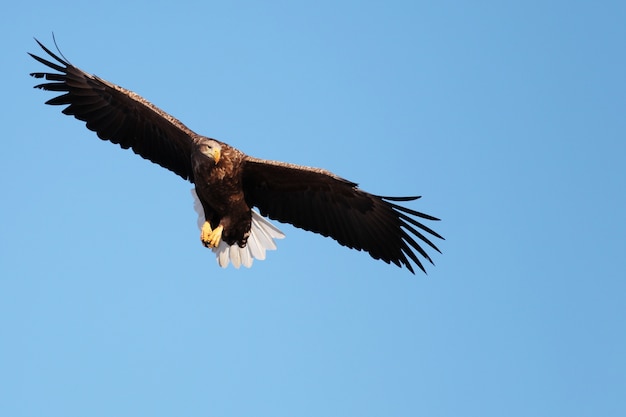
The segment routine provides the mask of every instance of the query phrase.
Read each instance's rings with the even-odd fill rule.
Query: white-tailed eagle
[[[178,120],[132,92],[81,70],[55,54],[36,40],[50,58],[46,59],[30,54],[33,58],[56,72],[34,72],[32,76],[47,81],[34,87],[62,94],[49,100],[45,104],[66,106],[62,112],[80,120],[101,139],[115,143],[171,171],[195,185],[196,209],[200,215],[201,243],[216,252],[219,265],[224,267],[229,264],[251,266],[253,258],[264,259],[266,250],[275,248],[274,240],[284,235],[266,220],[263,216],[332,238],[343,246],[368,252],[372,257],[413,271],[413,263],[425,272],[421,258],[433,262],[421,244],[440,251],[427,235],[444,239],[417,219],[439,220],[435,217],[404,207],[398,203],[414,200],[420,197],[386,197],[370,194],[358,188],[356,183],[344,179],[326,170],[254,158],[223,142],[195,133]]]

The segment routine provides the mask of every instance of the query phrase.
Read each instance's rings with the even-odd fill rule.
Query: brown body
[[[251,208],[247,205],[243,189],[243,182],[242,175],[231,175],[235,172],[239,174],[243,172],[242,166],[246,155],[234,148],[212,139],[201,136],[195,139],[199,145],[191,155],[194,173],[196,178],[203,178],[207,180],[195,184],[196,193],[204,209],[205,217],[213,230],[222,225],[223,230],[221,238],[230,245],[236,244],[244,248],[250,232],[251,220]],[[217,163],[215,159],[215,152],[203,152],[210,144],[220,151]]]

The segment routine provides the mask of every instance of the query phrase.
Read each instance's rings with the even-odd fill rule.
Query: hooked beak
[[[214,160],[214,161],[216,165],[219,161],[221,157],[221,152],[219,148],[213,148],[211,151],[211,155]]]

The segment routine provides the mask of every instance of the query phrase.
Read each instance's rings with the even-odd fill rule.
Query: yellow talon
[[[203,225],[201,231],[201,240],[204,246],[208,248],[213,248],[218,246],[220,242],[222,235],[223,230],[223,226],[219,226],[213,230],[210,224],[207,220]]]
[[[212,230],[210,223],[207,221],[205,221],[201,228],[201,240],[203,243],[207,240],[209,235],[211,234]]]

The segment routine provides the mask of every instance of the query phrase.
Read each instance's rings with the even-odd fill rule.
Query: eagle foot
[[[204,246],[208,248],[214,248],[218,246],[220,242],[222,236],[223,228],[221,225],[214,229],[212,229],[210,223],[206,220],[202,227],[201,232],[201,240]]]

